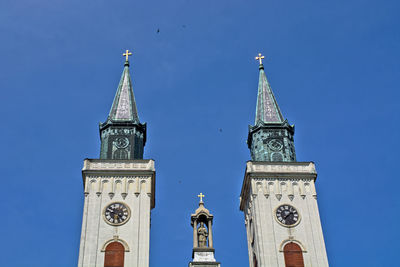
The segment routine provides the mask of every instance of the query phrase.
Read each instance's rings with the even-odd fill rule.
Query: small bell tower
[[[194,214],[191,215],[191,224],[193,228],[193,245],[192,260],[189,264],[189,267],[195,266],[200,267],[220,267],[220,263],[215,261],[215,250],[213,246],[213,237],[212,233],[213,215],[205,208],[203,200],[204,195],[201,193],[197,196],[200,198],[199,205]]]

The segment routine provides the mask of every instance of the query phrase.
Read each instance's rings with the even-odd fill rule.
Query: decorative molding
[[[95,192],[99,197],[103,192],[108,193],[111,200],[115,195],[116,193],[120,194],[125,199],[129,192],[138,195],[141,193],[145,193],[150,196],[152,196],[152,186],[153,182],[151,176],[141,176],[119,177],[117,178],[113,176],[96,176],[91,176],[86,178],[88,182],[85,186],[85,193],[87,194]],[[109,186],[104,186],[107,184]]]
[[[245,203],[253,201],[249,198],[257,196],[260,192],[260,188],[264,196],[268,197],[271,195],[275,195],[279,201],[283,196],[287,196],[292,201],[298,194],[303,200],[308,195],[309,197],[316,196],[315,186],[314,183],[317,175],[314,163],[312,162],[260,162],[248,161],[246,169],[240,199],[240,208],[243,212]]]
[[[107,240],[109,241],[106,241],[102,247],[101,252],[105,252],[106,251],[106,247],[111,243],[114,242],[118,242],[122,244],[124,248],[125,252],[129,252],[130,250],[128,245],[127,242],[121,239],[117,236],[112,237],[114,238]]]
[[[279,174],[278,173],[286,174],[289,173],[294,173],[298,174],[301,173],[308,174],[312,174],[316,176],[317,173],[313,162],[287,162],[283,163],[267,162],[258,162],[248,161],[246,171],[248,173],[257,173],[262,172]]]
[[[251,194],[249,200],[250,203],[253,198],[257,197],[259,193],[267,197],[272,194],[283,196],[286,195],[292,201],[296,195],[302,196],[303,200],[306,195],[313,195],[313,189],[311,185],[311,181],[308,179],[296,179],[296,181],[288,180],[265,179],[254,179],[251,184]],[[308,188],[307,191],[303,188],[305,183]],[[240,200],[242,200],[242,196]]]
[[[122,160],[118,162],[111,160],[85,159],[84,164],[82,171],[95,170],[130,170],[128,171],[136,170],[155,171],[154,162],[153,160]]]
[[[87,175],[87,178],[95,180],[99,179],[104,180],[108,180],[113,178],[118,179],[128,179],[130,180],[139,178],[140,179],[151,179],[152,176],[148,175],[121,175],[117,176],[109,175]]]
[[[300,246],[301,249],[303,253],[307,253],[307,251],[305,247],[300,241],[296,240],[295,240],[293,236],[289,236],[289,238],[287,239],[282,241],[279,247],[279,252],[284,252],[284,246],[289,243],[295,243]]]
[[[155,190],[155,165],[154,160],[117,160],[95,159],[85,159],[82,171],[82,176],[86,193],[91,189],[87,187],[88,179],[94,179],[104,181],[111,181],[111,189],[107,188],[108,193],[109,192],[115,193],[115,184],[114,180],[121,180],[124,184],[128,178],[128,180],[135,180],[136,185],[130,189],[134,194],[139,195],[141,192],[142,187],[138,186],[139,182],[136,180],[145,180],[149,181],[143,189],[147,190],[142,193],[147,193],[151,198],[151,208],[155,208],[155,194],[153,193]],[[121,186],[121,192],[116,193],[128,193],[129,189],[124,191],[124,186]],[[103,192],[104,187],[100,187],[98,192]]]

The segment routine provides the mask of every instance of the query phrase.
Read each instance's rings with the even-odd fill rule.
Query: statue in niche
[[[205,228],[203,221],[202,223],[201,221],[200,226],[197,231],[198,235],[198,243],[199,247],[207,247],[207,241],[208,233],[206,227]]]

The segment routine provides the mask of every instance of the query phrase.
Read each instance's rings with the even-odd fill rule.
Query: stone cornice
[[[82,171],[82,175],[84,187],[85,185],[86,177],[91,176],[100,177],[104,176],[115,177],[122,178],[120,177],[144,176],[151,177],[151,194],[152,198],[151,203],[151,208],[155,208],[155,163],[153,159],[145,160],[120,160],[98,159],[85,159]]]
[[[139,172],[155,172],[155,167],[154,160],[148,159],[150,160],[117,160],[95,159],[84,159],[84,165],[82,171],[85,172],[89,171],[104,172],[111,172],[115,171],[120,172],[120,171]]]
[[[261,175],[264,177],[275,177],[273,178],[284,176],[290,177],[297,176],[295,177],[302,176],[310,177],[316,178],[317,174],[314,162],[281,162],[247,161],[245,175],[249,174],[253,176],[256,175]]]
[[[240,210],[244,210],[245,206],[250,194],[251,188],[251,179],[282,179],[286,180],[291,179],[310,179],[315,181],[317,174],[314,162],[269,162],[247,161],[243,184],[240,196]]]

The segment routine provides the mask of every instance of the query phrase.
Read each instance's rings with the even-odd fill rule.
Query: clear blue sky
[[[77,265],[83,201],[81,170],[84,157],[97,158],[99,154],[98,122],[106,120],[123,67],[122,51],[132,49],[131,70],[141,122],[148,122],[148,138],[144,157],[157,160],[156,207],[152,213],[150,266],[186,266],[191,259],[192,239],[190,216],[197,206],[199,192],[204,192],[206,205],[215,216],[214,235],[216,258],[225,266],[249,266],[243,214],[239,211],[239,196],[246,162],[250,157],[246,144],[247,126],[254,121],[259,67],[253,57],[259,52],[266,54],[265,69],[284,116],[296,126],[295,142],[298,161],[316,161],[318,199],[330,266],[392,266],[398,261],[400,206],[398,195],[399,117],[400,2],[393,0],[278,0],[201,0],[150,1],[4,0],[0,2],[0,109],[2,126],[0,131],[1,193],[0,266],[68,267]]]

